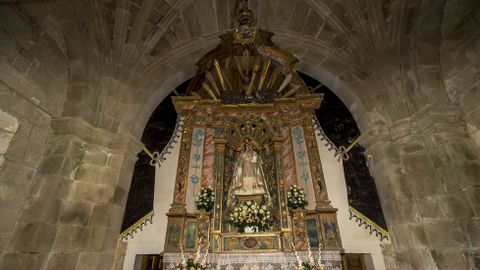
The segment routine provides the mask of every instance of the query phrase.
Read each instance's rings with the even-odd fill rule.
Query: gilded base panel
[[[269,233],[265,234],[259,233],[253,234],[240,234],[224,235],[222,236],[223,240],[223,252],[256,252],[275,251],[279,251],[281,248],[281,239],[279,234],[275,234]]]

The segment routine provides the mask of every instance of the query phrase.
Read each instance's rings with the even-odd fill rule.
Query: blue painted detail
[[[204,138],[205,132],[201,129],[197,129],[193,132],[192,143],[193,147],[194,145],[194,149],[191,151],[195,151],[192,156],[191,161],[191,168],[194,169],[193,174],[190,178],[190,181],[195,185],[199,183],[200,181],[200,176],[197,174],[199,169],[201,169],[201,165],[200,162],[202,158],[201,153],[203,149],[202,147],[204,143]]]
[[[310,174],[309,176],[309,173],[304,170],[303,170],[300,177],[304,182],[307,182],[309,178]]]
[[[296,143],[300,145],[303,143],[304,143],[303,133],[301,127],[297,127],[293,129],[293,133],[295,142]]]
[[[303,181],[305,185],[305,190],[308,195],[309,191],[307,187],[307,183],[310,178],[308,162],[308,157],[306,149],[303,148],[303,144],[305,143],[305,140],[302,127],[298,125],[298,127],[293,128],[293,132],[292,130],[294,142],[297,146],[297,152],[296,150],[297,159],[296,161],[300,169],[298,177],[299,177],[299,180]]]
[[[200,161],[201,157],[200,154],[196,153],[192,155],[192,159],[195,161]]]
[[[194,184],[198,184],[200,180],[200,178],[196,175],[192,175],[190,178],[191,182]]]
[[[302,160],[306,157],[306,153],[305,150],[302,149],[298,151],[297,152],[298,157],[302,159]]]

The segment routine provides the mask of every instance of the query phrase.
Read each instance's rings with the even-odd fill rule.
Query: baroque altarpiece
[[[271,39],[273,34],[256,27],[252,12],[244,7],[238,14],[238,27],[220,36],[220,44],[197,61],[197,71],[188,88],[186,95],[174,97],[175,108],[184,121],[181,142],[173,202],[168,214],[168,222],[164,253],[165,268],[178,260],[180,251],[195,253],[199,247],[204,250],[209,247],[210,262],[222,269],[239,269],[247,263],[267,264],[277,270],[293,264],[292,245],[299,251],[306,251],[308,243],[314,251],[321,244],[327,268],[340,269],[340,254],[342,247],[336,216],[336,209],[330,206],[318,148],[312,114],[321,104],[323,95],[312,93],[295,71],[296,58],[290,53],[274,45]],[[228,222],[227,217],[244,200],[254,201],[267,207],[272,214],[273,223],[268,228],[246,232]],[[287,207],[287,189],[294,185],[301,187],[305,192],[309,204],[305,210],[292,210]],[[196,195],[202,187],[213,187],[215,204],[210,212],[198,211],[194,203]]]

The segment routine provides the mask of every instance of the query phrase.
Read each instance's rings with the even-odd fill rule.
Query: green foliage
[[[307,207],[308,202],[307,202],[305,194],[302,188],[298,187],[297,185],[293,185],[292,187],[291,185],[287,193],[287,201],[288,207],[292,208],[293,209],[299,209],[297,208],[304,209],[306,205]]]
[[[208,212],[212,209],[213,209],[214,203],[214,192],[211,186],[207,187],[202,187],[196,198],[195,203],[196,206],[198,210],[203,209]]]

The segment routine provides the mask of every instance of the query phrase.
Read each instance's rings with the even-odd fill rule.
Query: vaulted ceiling
[[[36,55],[38,65],[51,70],[59,82],[58,91],[46,90],[38,98],[53,115],[80,116],[97,126],[114,131],[131,131],[136,135],[140,134],[151,112],[170,91],[194,73],[194,63],[202,55],[218,43],[218,35],[233,28],[239,0],[119,0],[27,1],[2,1],[2,22],[2,35],[9,36],[20,50]],[[442,48],[450,66],[459,65],[446,75],[457,76],[461,69],[476,59],[457,64],[458,54],[451,59],[447,57],[458,50],[454,35],[467,26],[472,28],[478,21],[478,9],[475,0],[424,1],[398,0],[371,1],[363,0],[250,0],[249,5],[257,18],[259,26],[274,33],[274,40],[278,45],[291,50],[300,60],[298,68],[326,84],[346,103],[363,128],[374,122],[387,123],[407,116],[428,102],[447,102],[459,96],[458,83],[453,81],[445,87],[442,81],[431,79],[442,77],[440,53]],[[53,96],[58,102],[48,101]]]

